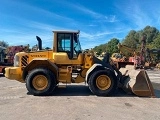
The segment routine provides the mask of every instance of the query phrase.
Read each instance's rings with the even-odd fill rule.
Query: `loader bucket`
[[[134,70],[134,66],[132,70],[132,67],[128,67],[126,68],[121,68],[120,71],[122,74],[122,75],[126,76],[124,77],[125,79],[123,81],[123,87],[122,87],[124,91],[131,92],[136,95],[138,96],[149,97],[155,97],[155,95],[153,87],[146,71],[144,70]]]

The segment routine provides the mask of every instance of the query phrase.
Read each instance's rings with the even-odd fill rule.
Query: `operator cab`
[[[79,31],[53,31],[54,33],[54,46],[56,51],[59,52],[66,52],[68,56],[69,59],[77,59],[79,54],[82,53],[82,52],[79,40]]]

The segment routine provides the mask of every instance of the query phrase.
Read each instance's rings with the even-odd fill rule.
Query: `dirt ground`
[[[160,118],[160,70],[149,70],[147,72],[151,80],[156,94],[156,98],[149,98],[139,97],[132,95],[127,95],[122,91],[118,91],[114,96],[108,97],[98,97],[92,94],[89,89],[87,85],[83,84],[73,85],[67,85],[67,88],[60,88],[56,89],[52,96],[44,96],[42,97],[29,95],[27,91],[24,83],[20,83],[13,80],[9,80],[4,77],[0,76],[0,120],[37,120],[78,120],[117,120],[121,120],[119,119],[126,120],[159,120]]]

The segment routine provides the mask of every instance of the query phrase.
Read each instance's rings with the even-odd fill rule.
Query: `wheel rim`
[[[48,83],[48,82],[47,78],[43,75],[38,75],[34,77],[32,83],[33,87],[37,90],[43,90],[47,87]]]
[[[97,86],[100,90],[104,90],[108,89],[111,85],[111,80],[108,76],[104,75],[100,75],[96,80],[96,84]]]

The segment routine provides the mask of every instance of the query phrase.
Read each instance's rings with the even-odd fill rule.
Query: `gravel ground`
[[[160,118],[160,78],[160,71],[156,70],[150,71],[149,69],[148,74],[153,84],[154,90],[155,88],[156,98],[149,98],[139,97],[132,95],[128,95],[121,91],[120,91],[113,96],[109,97],[98,97],[92,94],[88,88],[88,86],[84,84],[72,85],[68,85],[67,88],[60,88],[56,89],[54,94],[50,96],[45,96],[41,97],[29,95],[27,91],[24,83],[20,83],[13,80],[9,80],[4,77],[0,77],[0,120],[37,120],[78,120],[104,120],[108,119],[115,120],[145,120],[145,119],[150,120],[159,120]]]

